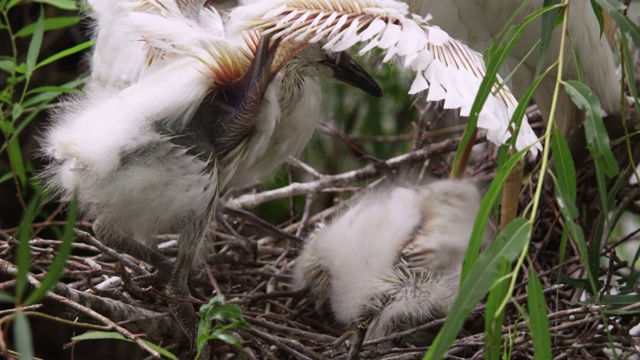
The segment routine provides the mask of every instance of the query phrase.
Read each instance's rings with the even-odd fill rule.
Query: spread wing
[[[438,27],[429,25],[428,18],[410,14],[406,4],[390,0],[278,0],[258,3],[235,9],[228,18],[233,22],[226,27],[234,32],[238,29],[261,29],[267,33],[274,34],[274,38],[283,37],[282,47],[297,43],[313,43],[321,40],[326,41],[325,49],[333,51],[344,51],[359,43],[365,46],[359,51],[362,55],[375,48],[381,48],[385,53],[384,62],[397,58],[402,65],[416,72],[416,76],[409,92],[414,95],[427,90],[427,101],[444,101],[445,108],[460,110],[462,116],[468,116],[481,82],[486,73],[482,56],[464,44],[452,38]],[[494,93],[489,98],[480,113],[478,126],[488,130],[487,138],[498,144],[504,143],[511,135],[510,124],[517,102],[507,87],[497,84],[493,86]],[[520,149],[535,144],[530,150],[534,157],[542,147],[525,118],[515,146]]]

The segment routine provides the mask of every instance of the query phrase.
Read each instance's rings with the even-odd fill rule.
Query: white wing
[[[321,40],[327,41],[325,49],[342,52],[358,43],[365,44],[360,53],[365,53],[374,48],[380,48],[386,53],[385,61],[398,57],[403,64],[416,72],[416,77],[409,92],[413,94],[429,89],[427,101],[444,101],[445,108],[460,109],[463,116],[468,116],[480,83],[486,72],[481,55],[453,38],[436,26],[430,26],[426,21],[430,18],[411,15],[406,4],[388,0],[365,0],[349,1],[327,0],[277,0],[234,9],[230,17],[234,22],[228,26],[235,32],[242,29],[262,28],[268,33],[275,33],[274,38],[283,37],[286,42],[315,42]],[[478,126],[488,130],[488,139],[501,145],[511,136],[510,123],[517,102],[506,86],[497,86],[493,87],[495,95],[490,96],[480,113]],[[527,121],[523,118],[522,127],[515,145],[520,150],[532,145],[531,154],[535,156],[541,147]]]

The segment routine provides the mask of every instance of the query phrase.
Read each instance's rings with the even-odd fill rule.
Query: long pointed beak
[[[335,54],[332,59],[323,60],[322,63],[332,69],[334,78],[345,83],[362,90],[375,97],[382,97],[383,91],[377,82],[365,71],[363,67],[359,64],[346,52],[340,52],[342,53]]]

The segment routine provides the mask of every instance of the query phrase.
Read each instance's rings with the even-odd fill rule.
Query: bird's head
[[[301,50],[292,60],[292,66],[297,66],[301,72],[306,75],[334,79],[360,89],[373,96],[380,97],[383,95],[382,89],[369,73],[358,63],[354,60],[348,52],[329,52],[324,49],[320,43],[314,43]]]

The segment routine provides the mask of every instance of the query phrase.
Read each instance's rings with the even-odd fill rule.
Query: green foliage
[[[71,339],[75,341],[98,340],[120,340],[129,342],[133,342],[132,340],[125,338],[122,334],[114,332],[93,331],[89,331],[81,335],[76,336]],[[156,351],[161,355],[166,358],[173,360],[178,360],[177,356],[163,348],[148,341],[143,339],[139,339],[141,341],[152,349]]]
[[[547,316],[547,309],[546,300],[538,277],[534,269],[529,272],[528,290],[528,302],[530,319],[527,324],[531,330],[534,346],[535,359],[543,360],[552,358],[550,334]]]
[[[76,215],[77,204],[74,200],[69,206],[59,252],[39,287],[28,294],[29,283],[28,279],[31,259],[30,241],[33,236],[32,225],[36,218],[42,215],[42,202],[43,196],[35,181],[30,181],[34,174],[30,158],[23,153],[19,135],[61,94],[78,92],[75,87],[83,83],[83,79],[59,86],[51,85],[32,87],[35,72],[44,71],[45,66],[87,49],[92,43],[87,42],[56,53],[40,61],[47,32],[72,26],[79,22],[79,17],[60,16],[49,18],[45,18],[45,6],[39,5],[39,14],[35,22],[20,29],[13,29],[11,12],[23,2],[17,1],[0,1],[0,31],[10,46],[0,51],[0,79],[6,79],[0,90],[0,130],[4,140],[0,146],[0,156],[6,155],[9,163],[7,168],[0,167],[0,183],[13,180],[15,190],[23,207],[23,213],[17,234],[18,245],[15,260],[18,271],[16,279],[15,296],[0,292],[0,301],[15,303],[16,311],[13,320],[17,351],[22,359],[32,359],[33,355],[30,326],[26,314],[19,308],[37,303],[54,287],[61,277],[70,254]],[[53,0],[40,2],[56,6],[60,9],[77,9],[74,1]],[[28,39],[28,46],[24,50],[20,45],[23,39]]]
[[[232,332],[233,329],[241,329],[250,330],[251,326],[244,320],[240,309],[237,305],[224,303],[224,296],[218,295],[211,299],[208,304],[204,305],[200,308],[200,319],[196,338],[198,353],[197,351],[196,360],[200,357],[202,351],[209,340],[219,340],[242,349],[242,345],[238,339]]]
[[[496,281],[503,261],[513,262],[528,242],[531,232],[531,222],[523,218],[517,218],[507,226],[478,258],[471,270],[461,282],[459,294],[452,307],[449,315],[442,329],[437,336],[424,358],[426,360],[443,358],[446,352],[455,339],[465,319],[477,304],[486,294]]]

